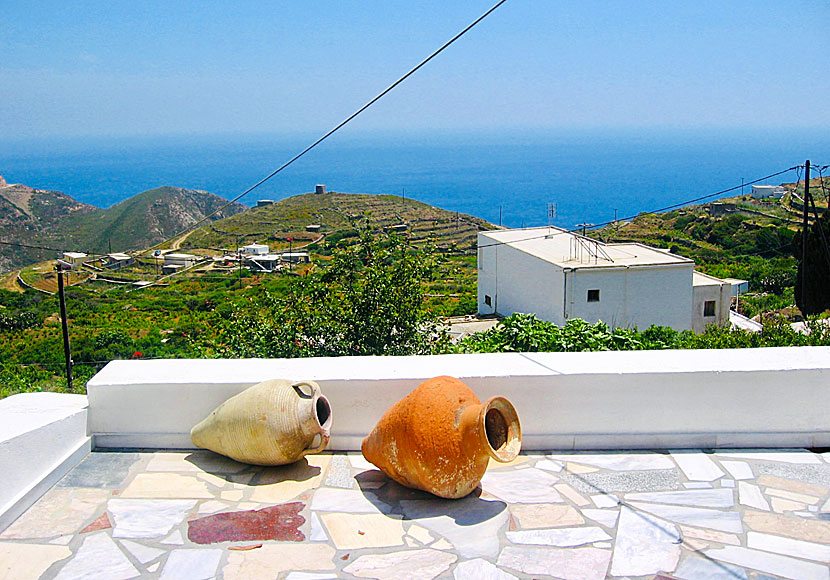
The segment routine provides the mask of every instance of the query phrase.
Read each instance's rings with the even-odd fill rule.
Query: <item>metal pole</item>
[[[807,160],[805,166],[805,182],[804,195],[802,200],[803,204],[803,223],[802,246],[802,278],[801,299],[806,311],[807,289],[807,249],[808,227],[808,207],[809,191],[810,169],[810,161]],[[806,317],[806,312],[802,311],[802,315]]]
[[[65,358],[65,364],[68,390],[73,391],[72,363],[70,347],[65,299],[63,272],[62,266],[60,264],[56,266],[59,299]]]

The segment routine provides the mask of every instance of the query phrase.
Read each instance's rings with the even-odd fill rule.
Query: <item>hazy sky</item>
[[[490,7],[496,0],[424,0],[417,2],[332,0],[267,2],[161,1],[4,1],[0,5],[0,134],[15,137],[273,132],[320,134],[344,118]],[[597,1],[509,0],[480,25],[357,120],[350,131],[394,131],[598,127],[798,127],[830,124],[830,70],[830,5],[825,1]]]

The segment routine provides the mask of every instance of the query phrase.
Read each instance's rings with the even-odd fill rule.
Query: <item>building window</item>
[[[493,306],[492,305],[492,300],[490,296],[489,295],[485,295],[484,300],[485,305],[489,307]]]
[[[704,301],[703,317],[710,317],[715,316],[716,301]]]
[[[600,300],[600,290],[598,289],[589,289],[587,292],[587,302],[599,302]]]

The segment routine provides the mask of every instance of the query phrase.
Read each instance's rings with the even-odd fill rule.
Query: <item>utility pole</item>
[[[65,365],[68,390],[73,391],[72,363],[71,356],[65,300],[64,282],[63,275],[64,269],[68,269],[72,266],[60,260],[56,264],[55,268],[57,276],[61,320],[65,358]]]
[[[745,195],[744,194],[744,183],[745,179],[743,176],[741,179],[741,196]]]
[[[582,236],[585,237],[586,235],[586,227],[591,227],[595,225],[596,224],[590,223],[582,223],[580,224],[576,224],[576,227],[581,227],[582,229]]]
[[[500,204],[499,209],[499,226],[502,226],[502,207]]]
[[[236,237],[236,252],[238,264],[238,278],[239,290],[242,291],[242,263],[240,243],[240,237],[238,234]]]
[[[803,217],[802,246],[802,281],[801,296],[802,302],[806,307],[807,289],[807,251],[808,229],[808,207],[810,192],[809,193],[810,171],[810,162],[808,159],[805,164],[805,182],[804,195],[802,200],[803,204]]]

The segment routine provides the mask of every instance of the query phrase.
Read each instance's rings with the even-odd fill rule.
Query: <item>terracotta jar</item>
[[[258,383],[224,402],[191,430],[191,439],[196,446],[216,452],[241,462],[258,465],[280,465],[294,462],[308,454],[319,453],[325,449],[329,441],[332,416],[330,405],[317,384],[311,381],[295,382],[279,379]]]
[[[446,375],[425,381],[386,412],[369,436],[363,440],[362,449],[364,457],[393,479],[404,486],[424,490],[444,498],[462,498],[477,488],[491,457],[500,462],[508,462],[516,458],[521,448],[521,430],[517,414],[511,403],[503,397],[492,397],[482,404],[473,391],[459,380]]]

